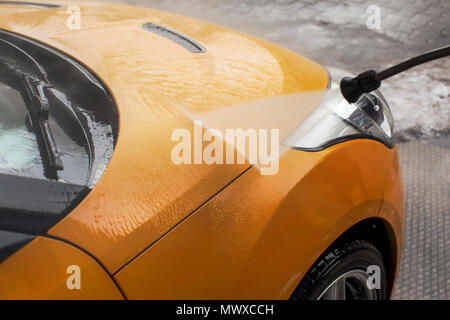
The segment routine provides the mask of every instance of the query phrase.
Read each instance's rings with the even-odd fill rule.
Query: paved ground
[[[374,0],[369,1],[359,0],[205,0],[108,0],[123,3],[142,5],[195,17],[252,34],[287,47],[322,64],[356,73],[372,68],[378,70],[426,50],[450,44],[450,0],[412,0],[408,1]],[[450,299],[450,234],[450,174],[449,170],[450,160],[450,80],[449,76],[450,59],[428,64],[383,83],[383,91],[391,105],[395,117],[398,136],[400,141],[399,147],[406,187],[407,209],[403,263],[395,294],[396,299]],[[380,28],[372,30],[367,26],[376,26],[374,18],[379,8]]]
[[[417,140],[399,144],[404,181],[406,188],[406,198],[405,243],[401,270],[397,281],[395,299],[450,299],[450,174],[449,170],[450,164],[450,150],[441,147],[423,143]]]

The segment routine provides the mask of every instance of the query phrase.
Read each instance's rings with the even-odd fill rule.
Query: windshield
[[[39,147],[35,130],[32,126],[24,95],[21,75],[6,67],[0,69],[0,172],[35,178],[47,178],[42,151]],[[65,163],[68,170],[61,170],[58,174],[58,180],[84,185],[89,178],[90,157],[86,139],[82,128],[71,115],[72,111],[58,102],[56,89],[52,89],[48,122],[63,163]]]
[[[79,62],[61,52],[33,40],[0,29],[0,229],[36,234],[45,232],[63,218],[82,201],[97,183],[104,172],[112,156],[118,133],[118,115],[115,102],[110,92],[92,72]]]
[[[36,139],[34,133],[27,130],[25,121],[27,112],[23,99],[18,91],[0,82],[0,172],[7,173],[12,173],[34,177],[42,177],[43,168]]]
[[[0,174],[8,174],[29,178],[35,178],[86,186],[93,188],[103,173],[112,155],[117,134],[118,119],[115,104],[110,94],[97,78],[84,66],[59,52],[25,38],[0,30]]]

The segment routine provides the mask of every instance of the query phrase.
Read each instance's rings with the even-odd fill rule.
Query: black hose
[[[441,48],[430,51],[391,67],[379,72],[375,76],[376,81],[382,81],[406,70],[424,63],[450,55],[450,45]]]
[[[391,67],[380,72],[378,72],[371,70],[366,71],[353,78],[345,77],[341,80],[340,85],[341,93],[348,102],[355,103],[360,98],[362,94],[371,92],[379,88],[381,84],[381,81],[391,77],[416,66],[430,61],[448,56],[450,56],[450,45],[430,51]]]

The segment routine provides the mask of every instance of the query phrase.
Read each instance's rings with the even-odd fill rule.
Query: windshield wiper
[[[0,46],[6,53],[10,52],[10,56],[15,58],[22,57],[26,59],[21,62],[26,61],[32,68],[36,70],[39,78],[34,78],[23,73],[15,72],[20,79],[22,84],[25,88],[25,92],[19,90],[23,95],[27,107],[28,115],[27,117],[36,136],[36,139],[41,153],[45,176],[50,179],[58,180],[57,171],[64,169],[63,163],[57,149],[55,141],[48,121],[50,112],[49,101],[46,95],[47,90],[52,87],[49,83],[45,69],[29,54],[19,47],[5,40],[0,39]]]
[[[23,75],[23,81],[26,93],[28,99],[27,104],[28,114],[31,125],[36,135],[38,144],[42,154],[44,167],[48,178],[54,179],[58,179],[56,171],[65,169],[59,154],[48,120],[49,120],[49,101],[46,95],[46,91],[51,87],[48,83],[44,83],[27,75]]]

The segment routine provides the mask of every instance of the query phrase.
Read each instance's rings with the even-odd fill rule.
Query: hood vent
[[[27,6],[43,8],[59,8],[63,7],[63,6],[56,4],[38,3],[33,2],[13,1],[2,1],[1,0],[0,5],[8,5],[23,6]]]
[[[155,33],[171,40],[182,46],[188,50],[194,53],[202,53],[207,52],[206,48],[196,41],[183,34],[160,25],[155,24],[151,23],[147,23],[142,26],[146,30]]]

